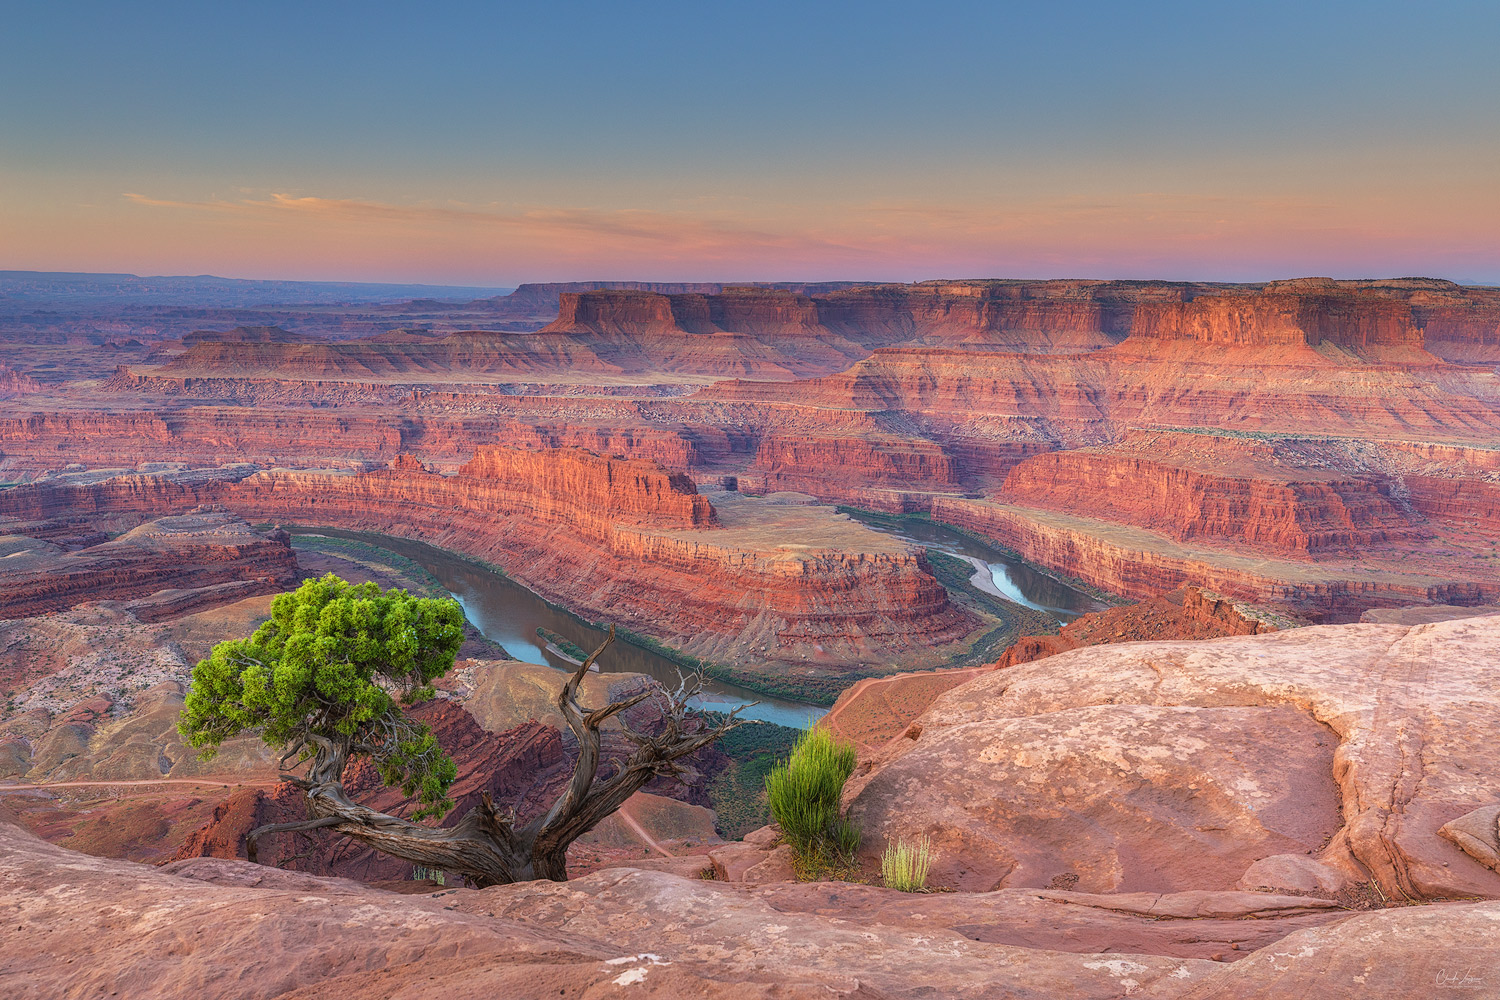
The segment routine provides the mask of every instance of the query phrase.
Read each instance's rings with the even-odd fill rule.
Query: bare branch
[[[686,758],[742,724],[739,706],[713,723],[687,704],[704,689],[701,672],[679,673],[675,691],[657,685],[597,708],[584,707],[579,696],[584,677],[616,637],[612,626],[599,646],[570,674],[557,695],[556,704],[579,749],[567,787],[545,814],[518,828],[513,808],[501,813],[488,793],[452,826],[433,828],[351,802],[342,784],[346,763],[356,754],[371,757],[378,763],[405,747],[408,753],[425,728],[408,720],[398,709],[370,721],[351,737],[331,737],[326,709],[314,707],[307,726],[281,760],[308,761],[305,777],[285,775],[305,792],[311,819],[298,823],[269,825],[251,832],[249,850],[254,860],[254,840],[268,833],[329,828],[361,844],[414,863],[461,873],[469,884],[483,886],[539,878],[566,880],[566,847],[608,816],[657,775],[693,780],[699,775]],[[652,698],[660,705],[660,720],[652,732],[637,731],[625,721],[624,712]],[[613,718],[626,745],[611,737],[606,745],[603,727]]]

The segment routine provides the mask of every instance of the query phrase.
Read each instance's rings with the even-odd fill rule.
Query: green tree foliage
[[[767,777],[766,786],[770,811],[806,868],[814,868],[831,857],[848,859],[857,850],[860,840],[859,829],[840,812],[840,801],[844,785],[856,766],[856,751],[852,744],[840,741],[825,728],[815,727],[807,731],[797,740],[787,761],[776,766]]]
[[[451,668],[463,639],[463,613],[455,600],[412,597],[400,588],[384,592],[374,583],[352,585],[330,573],[273,600],[270,619],[249,638],[221,642],[195,667],[178,728],[186,741],[210,760],[223,741],[256,730],[269,745],[286,749],[284,760],[310,758],[320,749],[370,757],[386,782],[423,804],[415,818],[443,815],[453,804],[445,795],[456,776],[456,766],[438,744],[428,727],[405,717],[400,707],[433,697],[432,682]]]

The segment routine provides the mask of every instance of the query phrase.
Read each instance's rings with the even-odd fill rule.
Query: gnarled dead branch
[[[352,754],[376,752],[380,748],[310,736],[283,757],[283,766],[313,750],[306,776],[287,778],[304,789],[311,819],[299,823],[271,824],[255,829],[246,837],[251,860],[255,860],[255,841],[269,833],[329,828],[380,851],[421,865],[463,875],[471,885],[484,886],[536,879],[566,880],[566,848],[620,807],[632,795],[658,775],[681,775],[688,770],[679,762],[741,724],[738,708],[712,726],[700,717],[690,722],[688,703],[702,688],[702,675],[682,676],[675,692],[647,691],[591,710],[579,702],[579,688],[588,671],[614,639],[613,626],[604,641],[567,677],[556,703],[578,744],[578,757],[566,789],[544,814],[518,827],[511,814],[501,815],[487,794],[451,827],[430,827],[361,806],[350,799],[343,786],[344,771]],[[634,749],[624,760],[613,761],[614,772],[600,780],[602,725],[653,696],[662,702],[662,726],[656,734],[637,732],[620,720],[621,730]]]

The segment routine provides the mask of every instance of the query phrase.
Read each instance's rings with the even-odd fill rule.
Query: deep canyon
[[[1490,758],[1500,631],[1500,290],[1424,278],[1359,281],[1301,278],[1263,283],[999,280],[743,285],[574,281],[470,301],[248,308],[0,306],[0,868],[8,925],[83,918],[85,898],[187,918],[216,907],[244,915],[246,936],[341,926],[376,901],[410,940],[377,956],[333,930],[328,959],[247,964],[239,995],[395,995],[376,973],[409,984],[476,976],[504,992],[523,953],[551,992],[608,987],[625,962],[664,995],[1043,996],[1064,978],[1075,996],[1415,996],[1446,969],[1445,948],[1488,961],[1500,883],[1500,788]],[[471,623],[457,668],[417,712],[460,763],[456,797],[534,811],[563,785],[575,746],[552,705],[566,643],[587,645],[612,623],[629,642],[587,688],[595,701],[669,687],[678,668],[706,671],[708,709],[767,699],[761,718],[797,727],[818,718],[860,751],[845,803],[863,829],[858,864],[872,882],[887,838],[931,836],[938,894],[907,895],[873,885],[794,882],[760,803],[734,802],[781,743],[701,752],[690,780],[659,779],[570,854],[574,883],[467,890],[415,884],[410,867],[336,841],[271,840],[268,867],[240,861],[252,826],[299,817],[300,801],[258,739],[235,740],[212,766],[198,761],[174,730],[192,662],[265,618],[270,596],[323,571],[462,598]],[[141,988],[141,963],[105,967],[99,948],[169,949],[162,922],[111,925],[67,945],[88,975],[50,967],[34,936],[7,935],[0,984],[36,979],[57,992]],[[173,990],[210,989],[209,955],[245,963],[246,941],[227,937],[162,973]],[[419,941],[440,925],[478,967],[425,962]],[[401,805],[371,770],[351,785],[380,809]],[[630,724],[658,724],[647,700]]]

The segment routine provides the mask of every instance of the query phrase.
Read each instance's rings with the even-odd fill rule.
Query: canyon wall
[[[810,297],[784,289],[728,287],[715,294],[690,293],[664,294],[641,291],[600,290],[561,294],[557,320],[540,332],[578,334],[583,333],[629,335],[670,332],[696,334],[727,332],[785,337],[819,332],[818,307]]]
[[[1049,511],[1145,532],[1190,554],[1171,556],[1190,568],[1215,564],[1223,577],[1275,578],[1299,593],[1311,564],[1317,581],[1359,581],[1391,594],[1488,585],[1500,576],[1479,533],[1495,533],[1486,481],[1500,464],[1500,381],[1484,362],[1500,311],[1500,293],[1423,279],[1359,282],[1304,279],[1247,286],[1157,282],[948,281],[845,287],[580,287],[557,289],[562,312],[546,332],[389,333],[361,342],[276,343],[270,334],[204,339],[158,365],[136,363],[86,390],[52,389],[0,407],[0,450],[14,479],[73,463],[109,469],[157,461],[362,470],[407,452],[448,473],[489,443],[539,449],[572,446],[659,463],[708,484],[733,482],[747,492],[791,491],[888,511],[929,511],[938,500],[989,498],[1016,510]],[[620,552],[649,548],[665,560],[670,544],[611,534]],[[1195,440],[1135,446],[1134,434],[1193,431]],[[1280,452],[1251,455],[1245,442],[1290,441]],[[1160,552],[1139,572],[1159,575]],[[1093,557],[1059,557],[1058,570]],[[1251,553],[1275,557],[1257,571]]]
[[[1500,600],[1500,581],[1492,579],[1445,579],[1416,572],[1404,573],[1342,565],[1330,567],[1176,546],[1160,535],[1127,526],[994,502],[954,497],[935,497],[930,508],[934,519],[957,525],[1012,549],[1027,560],[1106,591],[1137,599],[1166,593],[1184,585],[1199,585],[1242,601],[1282,603],[1315,620],[1332,615],[1345,617],[1367,608],[1406,603],[1487,604]]]
[[[761,438],[752,467],[765,472],[764,489],[798,489],[810,482],[827,482],[829,470],[837,470],[840,479],[861,485],[876,484],[899,486],[912,490],[957,488],[957,466],[938,444],[924,439],[866,435],[857,437],[830,435],[811,436],[803,433],[773,431]]]
[[[152,520],[112,540],[70,551],[55,543],[27,537],[0,534],[0,619],[22,618],[66,609],[83,602],[137,598],[166,590],[184,590],[242,583],[233,596],[237,598],[284,589],[298,580],[296,560],[285,533],[260,534],[230,514],[206,513]],[[83,512],[50,504],[57,513],[76,518]],[[22,530],[27,526],[0,521],[0,532]]]
[[[558,317],[548,331],[576,333],[711,332],[716,330],[787,336],[832,333],[869,348],[906,342],[928,346],[969,345],[1024,352],[1063,353],[1095,351],[1134,337],[1136,341],[1182,341],[1217,347],[1333,345],[1359,353],[1430,347],[1436,358],[1477,363],[1500,359],[1500,292],[1431,281],[1347,282],[1328,279],[1299,279],[1255,285],[1110,281],[931,281],[908,285],[863,285],[829,290],[725,286],[701,290],[583,289],[561,293]]]
[[[469,395],[448,400],[435,393],[423,393],[420,403],[382,409],[370,405],[328,406],[170,406],[149,412],[138,409],[76,409],[0,414],[0,453],[20,467],[58,469],[71,462],[101,468],[133,467],[148,462],[186,462],[196,466],[246,462],[266,466],[344,468],[387,463],[404,452],[418,454],[426,461],[454,469],[481,447],[499,441],[526,448],[584,447],[601,453],[658,462],[671,468],[688,469],[728,455],[738,446],[752,454],[754,446],[733,430],[645,420],[628,408],[589,420],[558,413],[554,400],[513,403],[507,407],[489,406]]]
[[[280,471],[248,475],[122,476],[84,486],[41,484],[0,491],[0,515],[37,520],[59,516],[148,517],[214,503],[251,517],[390,534],[424,541],[493,562],[543,595],[588,617],[612,621],[704,658],[774,674],[787,666],[835,671],[897,655],[940,661],[955,653],[980,622],[947,599],[921,554],[820,507],[781,507],[739,498],[725,522],[686,477],[643,462],[604,458],[577,450],[541,452],[496,448],[482,450],[455,476],[429,473],[416,460],[400,460],[394,468],[354,475]]]
[[[1500,482],[1437,478],[1438,477],[1408,475],[1402,479],[1413,507],[1429,518],[1446,520],[1470,529],[1477,529],[1489,535],[1500,534]]]
[[[1244,467],[1234,472],[1197,469],[1130,454],[1088,449],[1035,455],[1013,468],[998,496],[1006,502],[1132,524],[1183,541],[1202,539],[1294,557],[1332,551],[1353,552],[1391,541],[1421,538],[1421,531],[1402,515],[1374,481],[1336,476],[1324,470]]]
[[[1130,335],[1137,340],[1186,341],[1221,347],[1279,346],[1286,345],[1316,347],[1325,342],[1357,352],[1380,347],[1403,347],[1421,350],[1424,338],[1408,304],[1367,291],[1279,289],[1203,296],[1185,302],[1144,304],[1137,310]]]

